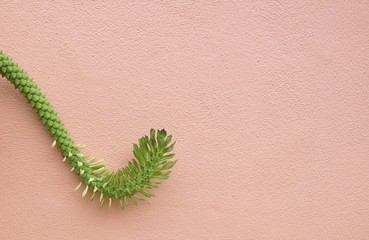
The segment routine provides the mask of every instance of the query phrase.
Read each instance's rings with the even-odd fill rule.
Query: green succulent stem
[[[52,147],[58,147],[64,160],[72,166],[71,171],[73,171],[79,176],[81,183],[74,189],[77,190],[84,184],[85,186],[82,195],[83,198],[90,190],[92,193],[91,201],[94,198],[96,193],[100,193],[100,201],[101,207],[104,203],[106,197],[110,208],[112,202],[112,198],[119,199],[122,208],[128,204],[128,198],[136,206],[138,200],[144,200],[145,198],[154,196],[149,190],[153,188],[157,188],[160,180],[167,179],[170,173],[170,169],[175,165],[176,161],[170,161],[174,156],[172,152],[175,143],[171,142],[173,136],[168,136],[164,129],[156,131],[151,129],[149,136],[140,137],[138,144],[134,144],[133,154],[135,158],[128,162],[127,166],[115,172],[108,170],[106,165],[101,161],[97,161],[92,158],[86,157],[80,152],[81,145],[76,145],[50,103],[33,80],[9,57],[0,50],[0,74],[12,83],[15,88],[18,89],[35,111],[43,124],[48,130],[54,140]]]

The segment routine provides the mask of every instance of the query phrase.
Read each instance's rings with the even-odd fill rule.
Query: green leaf
[[[171,161],[169,162],[168,162],[161,167],[162,170],[170,169],[175,165],[177,161]]]
[[[174,157],[176,155],[174,154],[169,154],[164,156],[161,158],[161,162],[162,161],[168,160]]]
[[[122,200],[119,200],[121,208],[124,209],[124,204]]]
[[[176,142],[174,142],[174,143],[169,146],[170,147],[165,148],[163,152],[164,154],[170,152],[174,149],[174,146]]]
[[[154,140],[155,138],[155,131],[156,130],[152,129],[150,131],[150,140]]]
[[[155,196],[154,194],[143,189],[142,188],[139,192],[143,194],[144,196],[149,198]]]
[[[142,197],[136,194],[134,195],[133,196],[133,197],[139,200],[143,201],[146,200]]]
[[[154,176],[154,178],[161,179],[165,180],[169,178],[169,176],[164,174],[160,175]]]
[[[166,138],[165,142],[165,146],[166,146],[170,143],[172,139],[172,135],[170,135]]]
[[[130,198],[131,201],[136,207],[138,204],[136,200],[133,199],[135,198]]]

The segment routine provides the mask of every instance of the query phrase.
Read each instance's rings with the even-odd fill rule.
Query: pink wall
[[[72,191],[79,180],[61,160],[59,153],[50,147],[51,139],[21,95],[2,78],[0,82],[0,143],[1,149],[0,192],[0,239],[325,239],[369,239],[369,1],[363,1],[277,1],[191,1],[148,1],[103,1],[97,2],[77,1],[20,1],[13,3],[2,1],[0,19],[0,48],[13,57],[37,82],[53,104],[75,140],[88,145],[85,151],[104,158],[111,168],[123,167],[132,156],[132,143],[151,128],[166,128],[177,140],[176,154],[179,161],[170,179],[154,192],[158,195],[138,207],[103,209]]]

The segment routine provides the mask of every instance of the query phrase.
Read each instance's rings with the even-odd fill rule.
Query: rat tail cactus
[[[74,190],[83,189],[82,197],[86,196],[88,192],[91,192],[90,200],[94,200],[96,194],[102,207],[106,201],[110,209],[112,203],[112,199],[116,199],[120,202],[120,206],[123,208],[130,202],[137,206],[137,201],[154,196],[150,189],[157,188],[160,181],[169,177],[170,169],[175,165],[176,161],[170,161],[175,156],[172,152],[175,142],[172,144],[172,136],[167,134],[164,129],[156,131],[152,129],[149,136],[140,137],[138,144],[134,144],[133,153],[135,158],[130,161],[126,167],[114,172],[108,170],[106,165],[102,161],[98,161],[91,157],[84,156],[80,151],[83,146],[74,142],[50,103],[32,79],[9,57],[0,50],[0,74],[4,77],[20,91],[37,114],[45,127],[48,129],[53,139],[51,146],[59,149],[62,155],[61,160],[71,165],[71,171],[75,172],[80,179],[80,182]]]

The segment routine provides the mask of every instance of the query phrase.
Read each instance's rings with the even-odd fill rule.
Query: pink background
[[[2,1],[0,19],[1,40],[0,48],[13,57],[36,81],[52,103],[75,140],[88,146],[84,151],[103,158],[112,169],[123,167],[132,156],[132,143],[153,128],[166,128],[178,142],[176,150],[178,162],[170,179],[154,192],[157,197],[122,211],[115,206],[112,210],[101,209],[96,201],[90,202],[73,191],[79,180],[61,160],[59,152],[51,148],[52,140],[24,99],[4,78],[0,82],[0,144],[1,148],[0,191],[0,239],[369,239],[369,233],[369,1],[361,1],[222,1],[147,1],[39,1]]]

